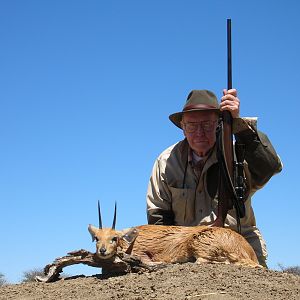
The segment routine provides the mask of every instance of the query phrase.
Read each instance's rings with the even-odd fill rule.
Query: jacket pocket
[[[172,209],[174,213],[175,225],[183,225],[188,226],[192,222],[194,218],[195,204],[194,202],[195,192],[193,189],[188,189],[186,188],[184,189],[172,187],[169,187],[172,195]]]

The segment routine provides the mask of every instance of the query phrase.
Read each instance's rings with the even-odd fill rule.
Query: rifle
[[[234,161],[233,146],[232,123],[232,117],[230,111],[223,111],[220,118],[219,127],[217,137],[217,153],[219,165],[218,200],[218,209],[217,218],[213,224],[215,226],[224,227],[225,220],[228,212],[234,206],[236,210],[238,231],[241,232],[240,218],[245,217],[244,195],[245,195],[243,163],[244,159],[244,146],[240,144],[235,144],[237,161]],[[231,38],[231,19],[227,19],[227,80],[228,78],[227,86],[228,90],[232,88],[232,61]]]

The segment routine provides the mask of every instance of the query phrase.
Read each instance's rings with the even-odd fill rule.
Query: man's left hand
[[[237,96],[237,91],[236,89],[232,89],[228,90],[224,89],[223,92],[223,96],[221,99],[220,107],[220,111],[222,111],[226,110],[230,112],[233,118],[238,118],[239,116],[239,112],[240,102],[238,97]]]

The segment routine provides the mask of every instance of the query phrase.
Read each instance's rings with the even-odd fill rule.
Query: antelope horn
[[[99,229],[102,229],[102,221],[101,217],[100,204],[100,203],[98,199],[98,211],[99,225]]]
[[[115,230],[116,220],[116,215],[117,205],[115,201],[114,215],[112,227],[113,230]]]

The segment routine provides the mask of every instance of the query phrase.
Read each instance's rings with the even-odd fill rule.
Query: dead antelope
[[[144,264],[153,265],[164,263],[177,263],[190,262],[203,263],[203,262],[232,264],[254,267],[258,267],[259,265],[255,252],[248,242],[239,234],[233,230],[219,227],[199,226],[190,227],[178,226],[150,225],[143,225],[120,231],[115,231],[116,217],[116,205],[115,207],[113,224],[112,228],[102,228],[101,216],[99,203],[98,202],[99,228],[89,225],[88,229],[92,237],[93,241],[96,240],[96,255],[101,259],[107,259],[112,257],[119,251],[139,257]]]

